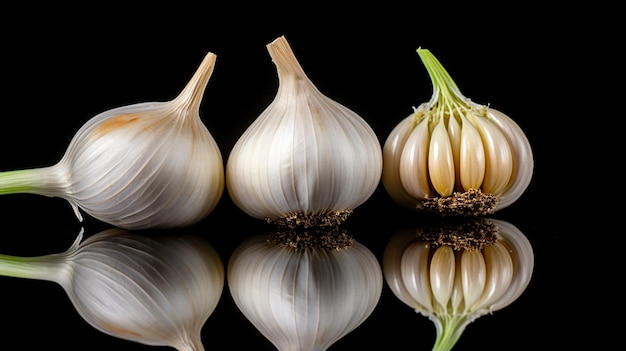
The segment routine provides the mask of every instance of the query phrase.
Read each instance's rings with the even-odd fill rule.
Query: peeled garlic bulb
[[[379,184],[382,171],[382,149],[379,140],[369,125],[359,115],[321,93],[305,74],[285,38],[281,36],[266,46],[277,68],[279,83],[278,91],[273,101],[247,129],[233,147],[226,166],[226,182],[229,193],[234,203],[250,216],[291,226],[301,224],[305,226],[322,225],[335,225],[341,222],[357,207],[370,197]]]
[[[121,228],[134,229],[183,227],[196,223],[206,217],[215,207],[223,194],[224,184],[223,160],[217,143],[199,117],[199,109],[205,88],[213,71],[216,57],[213,53],[208,53],[187,85],[175,99],[167,102],[146,102],[111,109],[92,118],[76,133],[61,161],[55,165],[43,168],[0,172],[0,194],[29,193],[64,198],[72,205],[78,218],[82,220],[79,208],[95,218]]]
[[[169,346],[181,351],[200,351],[204,349],[201,339],[201,329],[216,307],[222,293],[225,275],[224,266],[213,246],[199,237],[187,235],[142,235],[117,228],[113,228],[94,235],[82,242],[82,231],[74,243],[66,252],[35,257],[20,257],[0,255],[0,275],[57,282],[64,289],[79,314],[91,325],[102,332],[118,338],[153,346]]]
[[[407,207],[443,215],[477,216],[489,214],[509,206],[521,196],[530,183],[534,165],[530,143],[521,128],[507,115],[490,107],[474,103],[463,95],[447,72],[429,50],[417,49],[418,53],[424,63],[433,83],[433,95],[430,101],[422,104],[410,115],[404,119],[391,131],[383,147],[384,166],[382,180],[385,189],[396,202]]]
[[[452,349],[469,324],[481,316],[500,310],[517,300],[529,284],[534,265],[534,255],[530,242],[518,228],[507,222],[500,220],[482,218],[426,228],[401,230],[388,242],[383,255],[383,270],[385,281],[398,299],[435,323],[437,337],[433,349],[439,351]]]
[[[341,233],[317,234],[272,233],[271,235],[258,235],[250,238],[238,246],[230,258],[227,275],[228,286],[235,303],[247,319],[280,351],[295,350],[325,350],[364,322],[373,311],[381,296],[383,280],[380,266],[375,256],[365,246]]]

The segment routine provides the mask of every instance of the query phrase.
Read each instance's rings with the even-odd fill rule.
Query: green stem
[[[36,194],[40,195],[65,197],[69,182],[66,177],[61,166],[55,165],[55,166],[31,169],[17,170],[0,172],[0,195],[10,194],[25,193]]]
[[[0,275],[10,277],[32,279],[60,282],[63,272],[71,272],[66,255],[62,254],[55,254],[32,257],[20,257],[0,254]]]
[[[458,87],[452,78],[435,56],[427,49],[418,48],[417,52],[421,59],[431,79],[433,85],[434,95],[438,97],[436,103],[441,104],[444,111],[447,111],[457,106],[467,106],[467,100],[461,93]]]
[[[72,262],[71,257],[79,250],[83,235],[83,230],[81,230],[69,249],[62,253],[57,253],[39,256],[24,257],[0,254],[0,275],[2,276],[18,278],[35,279],[55,282],[62,285],[71,279],[72,269],[71,264]]]
[[[435,325],[437,334],[435,343],[431,351],[448,351],[452,349],[464,331],[466,327],[470,324],[473,319],[468,315],[442,315],[431,317]]]

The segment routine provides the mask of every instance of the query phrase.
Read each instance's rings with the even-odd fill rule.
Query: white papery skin
[[[280,351],[290,351],[325,350],[363,323],[373,311],[381,296],[383,280],[380,266],[374,255],[364,246],[357,242],[347,249],[337,250],[318,250],[312,249],[296,250],[277,243],[268,243],[265,236],[259,235],[248,239],[237,248],[230,259],[227,276],[228,285],[233,299],[246,318]]]
[[[247,129],[233,147],[226,166],[226,176],[227,188],[234,203],[247,214],[257,219],[282,218],[297,214],[306,215],[324,214],[335,211],[352,210],[367,200],[378,186],[382,172],[382,150],[380,142],[371,127],[359,115],[321,93],[305,74],[284,37],[280,37],[266,46],[278,71],[279,87],[274,100]]]
[[[30,193],[67,199],[73,207],[78,218],[83,220],[79,209],[104,222],[127,229],[170,228],[189,226],[205,218],[215,207],[224,192],[224,170],[223,161],[219,147],[199,116],[199,109],[206,86],[214,68],[216,55],[208,53],[190,81],[176,98],[167,102],[146,102],[112,109],[95,116],[82,126],[70,143],[62,160],[54,166],[35,169],[0,172],[0,194],[19,193]]]
[[[82,231],[70,249],[63,253],[34,257],[19,257],[0,255],[0,275],[51,281],[62,286],[79,314],[91,325],[102,332],[118,338],[153,346],[169,346],[181,351],[202,351],[201,329],[216,307],[223,290],[225,275],[223,263],[211,244],[198,237],[178,235],[162,236],[151,236],[141,235],[117,228],[112,228],[90,237],[81,243]]]
[[[506,221],[490,219],[499,228],[498,240],[495,244],[486,246],[481,250],[454,250],[449,246],[434,246],[430,243],[419,239],[415,229],[400,230],[389,242],[383,254],[383,269],[385,281],[398,299],[419,313],[429,318],[435,324],[437,336],[433,350],[451,350],[467,326],[477,318],[501,309],[516,301],[529,284],[534,266],[534,255],[530,242],[519,229]]]
[[[389,134],[383,146],[384,166],[382,180],[385,189],[396,202],[408,208],[419,208],[422,200],[449,196],[456,192],[465,192],[471,189],[478,189],[485,193],[495,195],[498,201],[492,212],[508,207],[522,195],[531,181],[534,165],[532,150],[528,139],[518,124],[505,114],[490,107],[474,103],[463,95],[447,72],[428,50],[418,49],[431,78],[433,85],[433,95],[430,101],[422,104],[410,115],[404,118]]]

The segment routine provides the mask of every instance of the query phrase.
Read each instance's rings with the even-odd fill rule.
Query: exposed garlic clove
[[[0,172],[0,194],[28,193],[65,198],[73,207],[78,217],[82,221],[80,209],[99,220],[126,229],[168,228],[189,226],[205,218],[215,207],[224,192],[224,171],[223,160],[217,143],[199,117],[199,109],[206,86],[214,68],[217,55],[208,53],[191,79],[181,93],[172,101],[139,103],[108,110],[90,119],[75,135],[58,165],[42,168]]]
[[[451,350],[468,325],[481,316],[501,309],[516,301],[529,284],[534,266],[534,254],[529,241],[518,228],[507,222],[501,220],[482,218],[427,227],[399,231],[388,243],[383,254],[383,272],[385,280],[394,294],[400,301],[431,320],[435,324],[437,336],[433,350]]]
[[[346,233],[333,229],[327,232],[317,233],[276,232],[269,235],[258,235],[250,238],[238,246],[231,256],[228,267],[227,280],[233,300],[246,318],[279,350],[325,350],[363,323],[373,311],[381,296],[383,280],[381,267],[373,253]]]
[[[266,46],[277,70],[279,81],[279,88],[273,101],[248,128],[232,148],[226,167],[227,188],[233,201],[239,208],[252,217],[290,226],[338,225],[358,206],[367,200],[378,187],[382,171],[382,147],[375,133],[362,117],[321,93],[306,75],[293,53],[285,37],[281,36]]]
[[[525,191],[531,180],[534,164],[530,143],[521,128],[507,115],[490,107],[474,103],[463,95],[447,72],[433,55],[426,48],[417,50],[433,82],[433,95],[429,101],[418,106],[413,113],[402,120],[389,134],[383,146],[384,164],[382,182],[386,190],[395,201],[403,206],[427,212],[448,216],[478,216],[490,214],[514,203]]]
[[[180,351],[200,351],[204,349],[201,339],[201,329],[216,307],[221,297],[225,280],[225,271],[221,259],[211,244],[196,236],[171,234],[143,235],[114,227],[89,237],[82,242],[82,231],[67,252],[35,257],[20,257],[0,255],[0,275],[22,278],[52,281],[62,286],[81,317],[99,331],[115,337],[147,345],[172,347]]]

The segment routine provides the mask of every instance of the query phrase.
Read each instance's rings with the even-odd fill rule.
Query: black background
[[[217,55],[216,67],[206,89],[200,112],[203,120],[220,146],[225,162],[236,139],[273,99],[278,85],[276,73],[265,46],[280,35],[285,35],[304,70],[321,92],[364,117],[383,141],[394,126],[432,95],[432,84],[415,50],[419,47],[428,48],[440,60],[465,95],[478,103],[488,104],[512,117],[527,134],[534,151],[535,172],[528,190],[516,203],[491,217],[514,223],[529,239],[535,251],[534,275],[526,291],[510,306],[470,323],[455,349],[496,350],[562,346],[586,341],[599,342],[613,339],[608,316],[622,308],[614,294],[624,266],[618,259],[624,242],[619,229],[607,229],[614,211],[605,196],[615,189],[609,175],[613,172],[592,148],[600,132],[594,131],[600,120],[591,96],[598,86],[582,82],[607,66],[590,64],[589,59],[612,55],[602,45],[611,28],[596,27],[593,35],[571,15],[539,9],[492,8],[487,11],[454,8],[428,9],[353,9],[343,13],[333,7],[310,9],[304,6],[299,11],[288,7],[285,14],[265,14],[247,6],[235,12],[199,8],[167,9],[156,16],[151,9],[131,14],[127,9],[74,9],[78,15],[61,15],[70,9],[55,8],[15,13],[17,25],[2,24],[2,122],[0,144],[0,171],[52,165],[60,160],[73,134],[91,117],[108,109],[138,102],[171,100],[178,94],[209,50]],[[20,345],[15,349],[62,348],[68,350],[159,350],[102,334],[79,317],[61,287],[51,282],[0,277],[0,307],[4,321],[0,335],[3,343]],[[17,193],[0,197],[0,253],[27,256],[66,251],[82,226],[88,236],[108,227],[88,217],[80,224],[65,200]],[[378,307],[362,325],[332,346],[330,350],[348,350],[378,344],[389,350],[430,350],[436,334],[432,323],[397,300],[385,284]],[[392,235],[399,229],[419,225],[419,215],[395,205],[380,186],[371,199],[355,210],[345,226],[379,258]],[[205,349],[240,349],[273,350],[273,346],[238,312],[226,287],[220,302],[202,330]],[[225,266],[234,248],[246,238],[266,229],[265,224],[247,217],[231,203],[226,191],[219,205],[207,219],[187,230],[203,236],[218,250]],[[580,43],[593,43],[594,55],[584,51]]]

